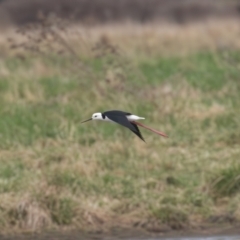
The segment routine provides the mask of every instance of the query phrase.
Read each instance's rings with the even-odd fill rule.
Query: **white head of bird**
[[[103,113],[95,113],[93,114],[91,119],[94,120],[104,120],[102,114]]]

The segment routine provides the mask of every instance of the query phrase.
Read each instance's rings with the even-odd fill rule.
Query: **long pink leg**
[[[144,125],[141,123],[135,121],[131,121],[132,123],[136,123],[135,124],[147,129],[155,133],[164,137],[168,137],[165,133],[158,131],[146,126],[147,125]]]

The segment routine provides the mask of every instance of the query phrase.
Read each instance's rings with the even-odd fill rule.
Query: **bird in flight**
[[[144,138],[143,138],[139,129],[138,126],[140,126],[149,130],[155,133],[164,137],[168,137],[165,133],[158,131],[146,126],[141,123],[135,121],[139,120],[146,119],[130,113],[118,110],[109,110],[111,111],[106,111],[102,113],[94,113],[91,118],[80,123],[83,123],[92,120],[100,120],[110,122],[114,122],[119,124],[127,128],[133,132],[135,134],[142,140],[145,142]]]

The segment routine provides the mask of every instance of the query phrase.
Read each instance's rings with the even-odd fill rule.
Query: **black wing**
[[[129,113],[127,113],[120,111],[110,111],[102,113],[109,118],[111,120],[123,126],[128,128],[129,129],[140,138],[144,141],[145,141],[142,136],[141,133],[138,128],[136,124],[129,122],[129,121],[126,116]]]
[[[131,113],[118,110],[109,110],[111,111],[107,111],[102,114],[109,115],[125,115],[123,116],[133,115]]]
[[[139,129],[137,125],[131,122],[130,123],[135,127],[135,131],[132,132],[134,133],[141,139],[145,142],[144,138],[143,138]]]

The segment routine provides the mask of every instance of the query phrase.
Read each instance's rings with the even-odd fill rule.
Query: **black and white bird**
[[[135,134],[142,140],[145,141],[141,134],[141,133],[137,125],[138,125],[151,131],[159,135],[166,137],[168,137],[165,133],[158,131],[146,126],[141,123],[135,121],[139,120],[146,119],[130,113],[118,110],[109,110],[111,111],[106,111],[102,113],[94,113],[91,118],[80,123],[83,123],[92,120],[98,120],[110,122],[114,122],[119,124],[127,128],[133,132]]]

